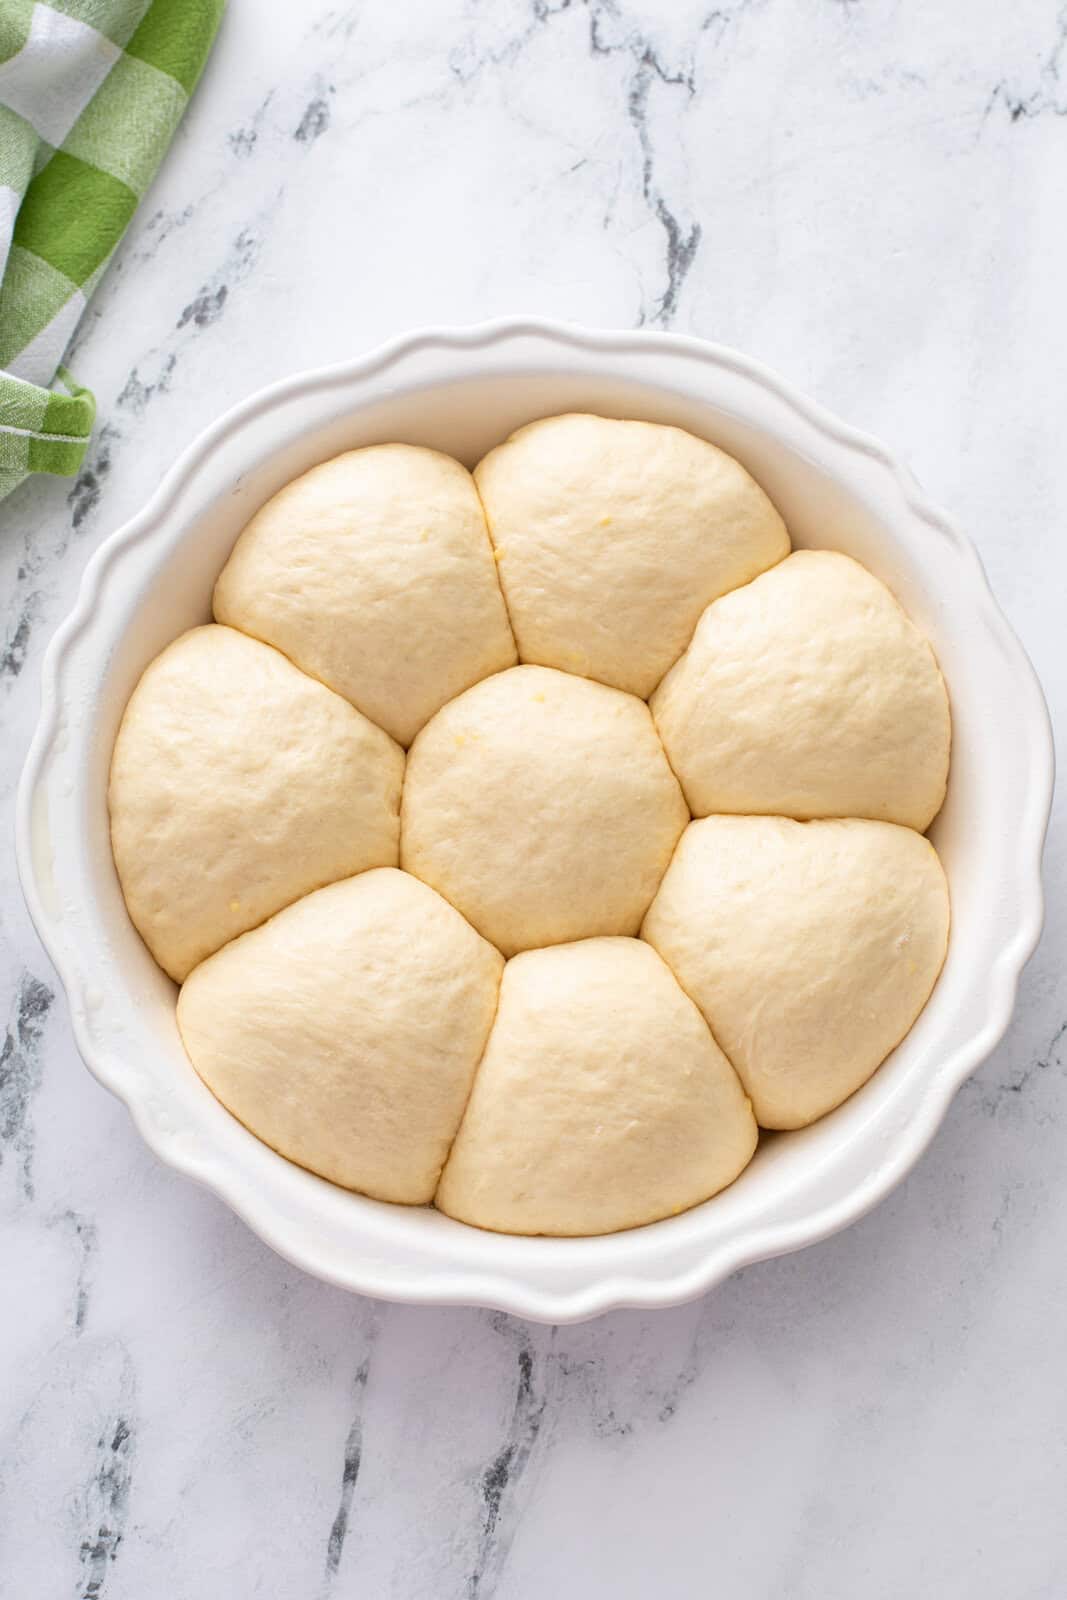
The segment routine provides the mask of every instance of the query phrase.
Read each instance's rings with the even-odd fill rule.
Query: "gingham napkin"
[[[94,398],[61,367],[61,358],[87,304],[163,156],[203,68],[221,16],[223,0],[0,0],[0,499],[32,472],[74,474],[84,454],[95,412]]]

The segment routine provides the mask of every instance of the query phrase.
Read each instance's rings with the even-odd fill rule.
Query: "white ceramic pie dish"
[[[739,1266],[815,1242],[860,1217],[906,1174],[933,1135],[955,1090],[1004,1034],[1020,973],[1040,934],[1040,857],[1052,791],[1052,742],[1045,704],[1029,661],[990,594],[977,555],[880,445],[844,426],[760,366],[727,350],[675,335],[589,332],[526,320],[416,333],[355,361],[281,382],[233,409],[186,451],[142,512],[101,546],[87,567],[77,606],[53,639],[43,663],[43,708],[19,789],[16,848],[30,914],[66,989],[77,1046],[94,1075],[125,1102],[144,1138],[162,1159],[216,1191],[269,1245],[306,1270],[353,1291],[409,1302],[482,1304],[547,1321],[575,1321],[621,1305],[671,1305],[703,1292]],[[885,581],[933,643],[950,690],[955,728],[949,798],[932,831],[952,888],[953,927],[945,969],[914,1030],[865,1087],[831,1115],[801,1132],[765,1137],[753,1162],[730,1189],[688,1213],[622,1234],[582,1239],[507,1237],[474,1230],[430,1210],[391,1206],[340,1190],[287,1162],[251,1136],[211,1095],[185,1059],[174,1020],[175,986],[157,969],[128,919],[110,856],[105,791],[111,746],[126,699],[147,662],[181,631],[209,618],[212,583],[241,527],[262,502],[295,474],[347,447],[393,439],[440,448],[471,464],[520,422],[570,409],[680,424],[740,457],[782,510],[796,544],[843,549]]]

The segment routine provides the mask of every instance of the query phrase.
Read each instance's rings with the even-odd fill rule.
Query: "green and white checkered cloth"
[[[0,0],[0,499],[34,471],[73,475],[82,459],[93,423],[96,402],[61,366],[62,357],[89,300],[167,148],[208,56],[225,0]]]

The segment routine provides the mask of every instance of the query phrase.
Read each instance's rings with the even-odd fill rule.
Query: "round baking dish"
[[[974,547],[925,501],[911,477],[875,442],[847,428],[757,364],[723,348],[668,334],[596,333],[526,320],[412,334],[358,360],[281,382],[234,408],[183,454],[145,510],[103,544],[87,567],[78,602],[44,657],[42,713],[22,778],[17,815],[18,864],[31,915],[67,992],[75,1038],[90,1071],[125,1102],[144,1138],[163,1160],[213,1189],[269,1244],[298,1266],[350,1290],[407,1302],[480,1304],[551,1322],[582,1319],[620,1305],[667,1306],[703,1292],[741,1265],[807,1245],[852,1222],[888,1193],[918,1159],[962,1081],[998,1042],[1009,1020],[1020,970],[1036,944],[1041,922],[1040,856],[1051,798],[1053,755],[1046,705],[1028,660],[990,594]],[[124,704],[146,663],[180,632],[209,618],[212,582],[252,511],[294,475],[345,448],[392,440],[437,447],[471,464],[521,422],[570,409],[677,424],[722,446],[745,464],[783,512],[796,545],[842,549],[883,579],[934,645],[949,688],[955,726],[948,801],[931,831],[952,887],[953,925],[946,965],[929,1003],[909,1035],[861,1091],[804,1131],[764,1137],[754,1161],[728,1191],[682,1215],[622,1234],[578,1239],[507,1237],[471,1229],[432,1210],[386,1205],[336,1188],[287,1162],[254,1138],[216,1102],[185,1059],[174,1020],[175,987],[154,964],[128,919],[111,859],[105,792],[110,752]]]

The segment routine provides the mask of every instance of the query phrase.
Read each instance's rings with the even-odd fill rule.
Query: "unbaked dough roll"
[[[181,989],[178,1023],[191,1062],[219,1100],[256,1135],[283,1155],[330,1180],[381,1199],[416,1204],[431,1200],[494,1016],[503,959],[430,888],[394,869],[379,869],[319,890],[229,945],[195,969]]]
[[[601,934],[635,934],[690,814],[655,733],[647,706],[633,697],[589,680],[542,667],[521,666],[486,680],[445,706],[418,736],[410,751],[402,805],[401,865],[437,889],[504,953]]]
[[[943,802],[948,772],[950,721],[946,690],[932,650],[885,587],[856,561],[832,551],[798,551],[747,586],[717,600],[703,615],[688,649],[650,701],[665,748],[695,816],[716,812],[782,814],[800,818],[857,816],[896,822],[925,831]]]
[[[207,625],[180,636],[147,668],[127,705],[113,751],[109,789],[113,855],[130,916],[158,963],[179,982],[203,958],[306,892],[369,867],[396,864],[404,754],[394,741],[338,695],[301,672],[276,650],[229,628]]]
[[[713,816],[688,827],[642,929],[703,1013],[719,1043],[741,1077],[762,1127],[782,1129],[802,1127],[831,1110],[862,1085],[906,1034],[931,994],[945,957],[949,924],[949,901],[945,877],[934,849],[924,837],[909,829],[877,821],[827,820],[804,823],[773,817]]]
[[[517,1234],[589,1235],[633,1227],[679,1212],[711,1196],[735,1178],[754,1152],[758,1132],[743,1089],[700,1014],[649,945],[627,938],[598,938],[519,954],[505,968],[497,1017],[435,1203],[449,1215],[481,1227]]]
[[[217,582],[213,601],[216,618],[272,644],[346,698],[405,746],[440,705],[483,677],[515,663],[516,655],[481,507],[470,473],[451,457],[420,447],[391,443],[352,451],[318,465],[280,490],[247,524]]]
[[[474,472],[499,562],[499,571],[522,660],[566,669],[646,698],[687,645],[700,614],[709,601],[754,577],[789,553],[789,536],[773,504],[740,464],[718,448],[676,427],[578,414],[548,418],[523,427],[483,459]]]

